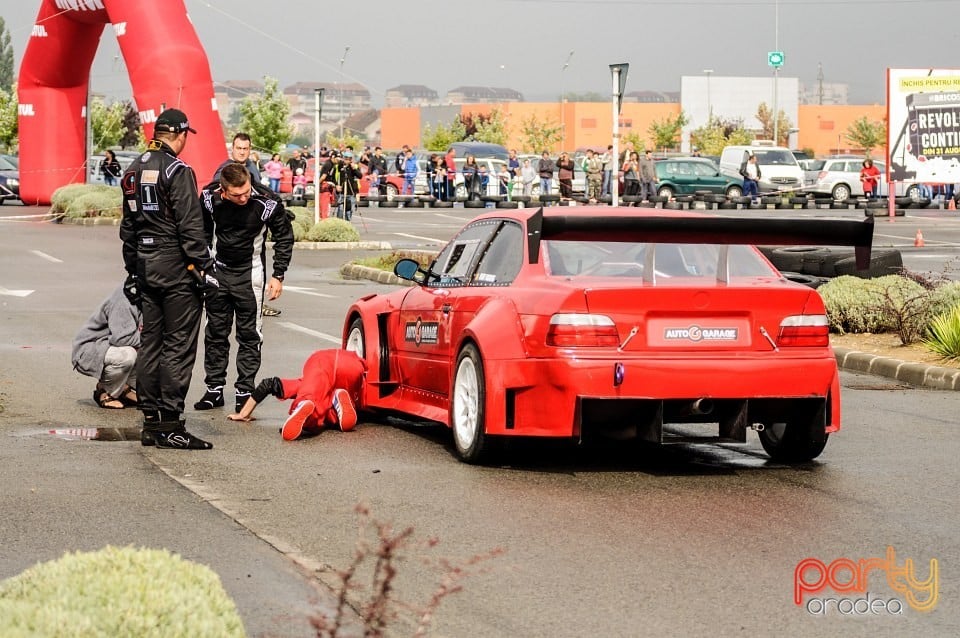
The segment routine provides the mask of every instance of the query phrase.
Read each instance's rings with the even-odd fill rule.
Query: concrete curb
[[[905,361],[858,351],[842,347],[833,347],[838,365],[842,369],[855,372],[866,373],[893,379],[912,385],[945,390],[960,390],[960,369],[932,365]]]

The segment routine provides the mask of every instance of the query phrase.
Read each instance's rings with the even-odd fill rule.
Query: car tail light
[[[780,329],[777,342],[780,347],[795,347],[799,346],[822,347],[829,345],[829,323],[826,315],[795,315],[784,318],[780,325]]]
[[[550,324],[546,338],[546,345],[560,347],[617,347],[620,342],[618,333],[613,320],[604,315],[565,313],[551,316]]]

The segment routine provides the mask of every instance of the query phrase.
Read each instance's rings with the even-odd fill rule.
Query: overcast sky
[[[816,85],[820,63],[824,81],[848,83],[851,103],[883,103],[886,67],[959,67],[960,35],[955,27],[957,0],[494,0],[362,0],[354,3],[324,0],[184,0],[207,53],[215,81],[277,77],[282,87],[297,81],[340,82],[343,51],[350,47],[342,66],[343,80],[367,85],[376,106],[382,104],[384,91],[399,84],[423,84],[443,94],[460,84],[515,88],[529,100],[557,100],[561,92],[610,92],[609,63],[629,62],[627,90],[679,91],[681,75],[701,75],[710,68],[714,76],[771,76],[766,53],[778,48],[786,53],[781,77],[798,77],[803,84]],[[113,30],[105,30],[93,71],[92,89],[115,98],[130,98],[129,84]],[[40,4],[39,0],[8,0],[0,10],[10,32],[18,67]]]

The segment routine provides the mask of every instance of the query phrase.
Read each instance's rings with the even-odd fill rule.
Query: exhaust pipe
[[[752,424],[750,427],[757,432],[761,432],[765,429],[765,425],[762,423],[755,423],[757,424]]]
[[[713,400],[706,398],[702,398],[692,401],[687,412],[692,415],[708,415],[713,412],[714,407]]]

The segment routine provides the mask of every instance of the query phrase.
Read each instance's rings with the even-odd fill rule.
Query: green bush
[[[51,213],[58,216],[63,215],[70,217],[93,217],[102,216],[119,218],[121,214],[122,195],[119,189],[101,184],[70,184],[56,190],[51,197]]]
[[[0,635],[9,638],[56,636],[63,638],[86,638],[116,636],[136,636],[140,638],[184,638],[245,636],[245,630],[233,602],[223,589],[218,576],[206,566],[190,562],[163,550],[106,547],[100,551],[69,553],[57,560],[40,564],[0,583]]]
[[[307,241],[318,242],[355,242],[360,240],[359,234],[350,222],[336,218],[328,218],[312,226],[307,233],[306,237]]]
[[[934,317],[928,329],[926,337],[923,341],[924,346],[929,350],[948,360],[955,360],[960,359],[960,305],[956,305],[949,311]]]
[[[929,319],[927,307],[929,292],[916,282],[898,275],[889,275],[873,279],[862,279],[851,276],[837,277],[818,289],[826,307],[831,329],[840,333],[876,333],[897,331],[904,343],[915,341],[922,333]]]
[[[295,218],[294,223],[298,222],[306,226],[308,229],[313,226],[315,213],[314,209],[303,207],[288,207],[287,210],[294,214]]]
[[[934,317],[945,314],[960,306],[960,281],[952,281],[936,287],[931,293],[929,301],[929,308],[930,314]]]

